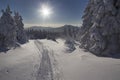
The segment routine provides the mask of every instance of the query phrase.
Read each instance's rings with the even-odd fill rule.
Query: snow
[[[79,79],[84,80],[118,80],[120,79],[119,75],[120,71],[119,69],[120,67],[119,62],[120,64],[120,60],[109,59],[99,58],[93,55],[90,55],[86,53],[83,53],[81,50],[80,52],[76,51],[74,52],[72,53],[74,54],[70,54],[63,57],[61,59],[62,62],[61,63],[62,67],[64,72],[63,72],[65,76],[65,80],[81,80]],[[76,53],[77,52],[79,53]]]
[[[36,72],[38,67],[39,67],[40,57],[39,59],[40,55],[38,54],[38,50],[34,44],[34,41],[30,41],[30,42],[26,44],[21,46],[21,48],[18,48],[14,50],[11,50],[6,53],[0,53],[0,80],[36,80],[36,76],[35,78],[34,76]]]
[[[119,73],[120,75],[120,59],[106,58],[101,57],[97,57],[90,53],[85,51],[85,50],[79,48],[77,44],[76,46],[76,50],[71,53],[67,52],[67,46],[63,43],[65,43],[65,40],[61,39],[57,39],[57,42],[52,41],[44,39],[45,40],[30,40],[29,43],[22,45],[21,46],[21,47],[14,50],[11,50],[6,53],[0,53],[0,80],[119,80],[120,78]],[[45,78],[42,77],[44,76]]]

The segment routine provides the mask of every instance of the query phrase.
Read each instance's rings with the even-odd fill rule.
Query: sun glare
[[[43,8],[42,11],[41,11],[44,16],[48,16],[50,14],[50,10],[47,8]]]
[[[42,5],[42,6],[39,11],[42,16],[45,17],[50,17],[50,16],[52,12],[51,8],[47,5]]]

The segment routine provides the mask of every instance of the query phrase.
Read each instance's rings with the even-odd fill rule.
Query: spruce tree
[[[23,25],[24,27],[24,25],[22,21],[23,20],[21,16],[20,16],[18,12],[14,12],[15,15],[14,18],[17,29],[16,32],[17,32],[17,36],[15,37],[17,37],[17,41],[22,44],[26,42],[27,42],[27,38]]]
[[[0,47],[5,47],[9,49],[12,47],[14,47],[16,44],[16,28],[13,17],[11,16],[12,12],[10,9],[9,4],[6,9],[7,10],[2,10],[2,15],[0,21],[0,35],[2,36],[0,40],[0,43],[3,43],[1,44],[0,45],[2,46]]]

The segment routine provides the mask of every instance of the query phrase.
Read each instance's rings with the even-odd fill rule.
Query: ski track
[[[63,78],[62,78],[60,70],[57,64],[58,64],[54,56],[54,54],[53,50],[51,50],[48,46],[44,46],[40,41],[35,41],[35,43],[37,47],[39,50],[40,54],[42,54],[42,57],[40,62],[40,66],[37,73],[36,78],[36,80],[63,80]]]

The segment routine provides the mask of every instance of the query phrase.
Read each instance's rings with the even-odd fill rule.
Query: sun
[[[50,14],[50,10],[47,8],[43,8],[41,11],[41,13],[45,16],[49,16]]]
[[[50,16],[52,13],[52,8],[51,10],[50,6],[46,5],[42,5],[40,9],[39,10],[40,14],[44,17],[50,17]]]

